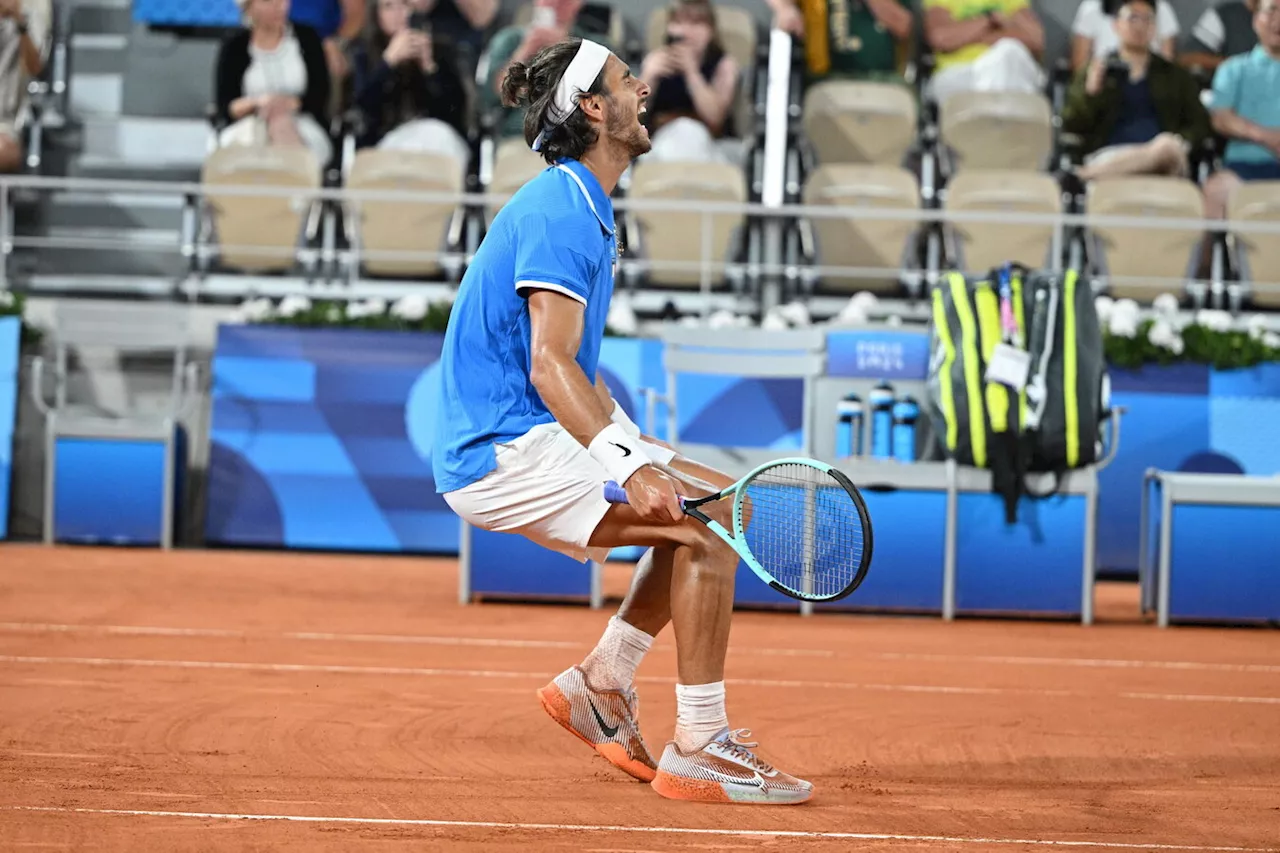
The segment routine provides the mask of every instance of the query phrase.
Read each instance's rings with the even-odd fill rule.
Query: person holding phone
[[[486,37],[489,33],[500,7],[499,0],[408,0],[413,14],[419,16],[430,29],[438,45],[447,44],[456,50],[459,60],[470,74],[474,74],[475,64],[483,49]]]
[[[409,0],[378,0],[375,21],[368,27],[355,56],[355,102],[364,117],[365,130],[358,142],[360,147],[377,146],[384,149],[439,152],[453,157],[465,165],[469,160],[469,149],[464,139],[466,91],[451,46],[435,44],[427,14],[412,10]]]
[[[499,134],[504,138],[517,138],[523,135],[523,114],[520,110],[502,106],[501,93],[508,67],[514,63],[528,62],[542,49],[570,38],[588,38],[612,50],[604,33],[591,31],[579,18],[584,0],[533,0],[532,18],[528,27],[515,26],[507,27],[495,34],[489,45],[487,69],[479,94],[481,110],[500,113]]]
[[[648,107],[648,124],[653,135],[653,149],[648,158],[663,161],[702,162],[730,162],[741,146],[735,141],[732,112],[740,78],[738,63],[723,50],[717,29],[715,11],[709,0],[677,0],[669,7],[665,45],[649,53],[643,61],[640,78],[653,92]],[[718,144],[727,139],[730,145]]]

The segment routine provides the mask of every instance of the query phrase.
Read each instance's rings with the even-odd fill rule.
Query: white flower
[[[419,322],[425,317],[429,306],[426,298],[419,294],[409,294],[402,297],[393,304],[391,308],[392,315],[408,322]]]
[[[1184,341],[1176,328],[1166,319],[1160,318],[1153,323],[1148,332],[1148,340],[1153,345],[1166,350],[1175,355],[1181,355],[1184,349]]]
[[[1112,309],[1112,316],[1118,315],[1129,316],[1136,321],[1141,312],[1140,307],[1137,302],[1131,299],[1125,298],[1116,301]]]
[[[796,301],[787,304],[778,309],[778,314],[793,327],[798,328],[807,327],[811,325],[811,317],[807,307],[803,303]]]
[[[1095,309],[1100,322],[1105,328],[1114,310],[1115,301],[1111,297],[1104,295],[1100,295],[1095,298]]]
[[[307,297],[299,295],[291,295],[283,298],[277,309],[279,316],[288,319],[311,310],[312,306],[311,302]]]
[[[875,309],[878,304],[878,297],[874,293],[867,291],[861,291],[851,296],[850,305],[860,305],[864,313],[869,314]]]
[[[1181,336],[1174,336],[1167,348],[1174,355],[1182,355],[1185,347],[1184,342]]]
[[[326,321],[332,324],[335,324],[341,322],[343,318],[343,310],[340,305],[334,304],[329,307],[326,313]]]
[[[1109,331],[1111,335],[1131,339],[1136,337],[1138,328],[1138,315],[1119,312],[1113,312],[1109,321]]]
[[[630,299],[624,294],[614,295],[606,320],[607,325],[620,334],[629,336],[634,335],[638,332],[639,326],[638,319],[631,304]]]
[[[789,328],[788,322],[778,314],[776,308],[767,313],[761,323],[760,328],[766,330],[785,330]]]
[[[0,307],[5,309],[10,308],[14,305],[14,298],[11,292],[4,290],[0,290]]]
[[[1261,336],[1261,343],[1270,349],[1276,350],[1280,350],[1280,333],[1268,331]]]
[[[1197,312],[1195,318],[1195,323],[1212,331],[1221,332],[1229,332],[1233,325],[1233,318],[1228,311],[1204,309]]]
[[[233,322],[244,323],[260,323],[270,319],[274,313],[273,303],[265,297],[243,301],[233,316]]]
[[[895,328],[902,326],[902,319],[898,314],[888,316],[885,320],[885,322],[888,327]]]
[[[385,314],[387,307],[385,301],[381,299],[372,299],[365,301],[350,302],[347,307],[346,315],[349,320],[358,320],[371,317],[378,317]]]
[[[1247,330],[1251,339],[1256,340],[1260,340],[1269,329],[1269,321],[1264,315],[1254,314],[1249,317],[1246,324]]]
[[[681,318],[679,322],[681,326],[688,327],[701,327],[701,318],[695,315],[688,315]]]
[[[708,317],[707,324],[708,328],[715,329],[735,328],[740,326],[739,318],[731,311],[726,309],[722,309],[715,312]]]
[[[1178,314],[1179,308],[1179,301],[1176,296],[1168,293],[1164,293],[1156,297],[1153,303],[1153,308],[1156,314],[1168,317]]]

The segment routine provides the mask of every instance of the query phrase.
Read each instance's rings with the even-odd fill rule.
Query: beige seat
[[[704,241],[709,236],[708,259],[711,264],[711,282],[723,282],[727,257],[734,234],[743,225],[743,214],[708,214],[709,230],[702,214],[663,210],[659,211],[635,211],[634,219],[640,227],[642,252],[651,264],[679,262],[693,264],[704,260]],[[680,202],[686,207],[709,203],[746,203],[745,178],[740,168],[724,164],[702,163],[658,163],[641,161],[634,168],[629,195],[634,200],[660,200]],[[649,278],[656,284],[698,287],[701,283],[701,271],[695,267],[683,270],[664,269],[655,265]]]
[[[501,198],[504,202],[526,183],[548,166],[540,153],[533,152],[521,136],[500,140],[495,152],[492,178],[487,193]],[[499,208],[495,206],[486,212],[487,221],[491,223]]]
[[[876,210],[918,210],[920,205],[919,186],[914,174],[897,166],[856,164],[823,164],[813,171],[804,187],[803,198],[806,205],[856,208],[853,215],[836,218],[816,218],[811,220],[819,266],[884,270],[882,274],[866,276],[826,274],[822,277],[825,287],[831,290],[892,292],[898,290],[905,248],[916,232],[919,224],[912,221],[875,219]]]
[[[805,96],[803,116],[804,130],[820,163],[864,163],[899,166],[915,135],[917,118],[917,103],[908,88],[890,83],[873,83],[830,80],[813,85]]]
[[[1090,226],[1108,277],[1110,293],[1116,297],[1126,297],[1149,303],[1157,294],[1170,290],[1170,278],[1178,282],[1178,292],[1185,285],[1192,257],[1201,244],[1204,232],[1199,228],[1149,227],[1155,223],[1147,222],[1140,228],[1097,225]],[[1141,220],[1157,220],[1163,218],[1199,220],[1203,217],[1203,200],[1198,187],[1188,180],[1172,177],[1147,176],[1100,179],[1089,184],[1087,198],[1088,216],[1129,217]]]
[[[1049,223],[1019,223],[1019,213],[1054,214],[1061,211],[1061,192],[1053,178],[1045,174],[1011,170],[966,170],[956,175],[947,186],[944,208],[948,212],[987,212],[1007,214],[1010,221],[997,223],[948,223],[956,244],[958,267],[966,272],[983,272],[1006,262],[1018,262],[1032,269],[1039,268],[1045,263],[1052,245],[1055,227]]]
[[[444,244],[447,232],[458,208],[458,201],[431,200],[427,201],[353,200],[348,205],[349,221],[355,224],[363,267],[368,274],[390,276],[435,275],[440,272],[439,258],[399,259],[368,257],[371,252],[438,252]],[[450,156],[435,153],[365,150],[356,153],[346,185],[349,190],[388,191],[406,191],[460,196],[463,188],[463,165]]]
[[[962,92],[950,96],[940,107],[940,128],[942,141],[955,151],[960,168],[1039,170],[1045,168],[1052,151],[1052,109],[1047,99],[1040,94],[1020,93]]]
[[[1236,233],[1236,239],[1246,265],[1249,281],[1258,283],[1251,293],[1251,301],[1259,307],[1280,308],[1280,236]],[[1229,205],[1228,218],[1233,223],[1280,223],[1280,181],[1261,181],[1242,184],[1233,194]]]
[[[229,146],[214,150],[205,161],[202,172],[206,203],[211,225],[219,245],[219,259],[224,266],[255,272],[290,270],[297,257],[297,247],[313,202],[313,194],[320,184],[320,166],[311,151],[300,148]],[[257,196],[221,194],[216,190],[220,187],[256,187],[299,190],[290,198],[281,194]]]

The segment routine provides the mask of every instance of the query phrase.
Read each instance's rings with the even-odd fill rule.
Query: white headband
[[[533,151],[539,150],[548,131],[558,126],[568,119],[577,108],[579,97],[589,91],[602,70],[610,54],[610,50],[598,43],[583,38],[574,57],[568,65],[557,86],[551,107],[548,111],[548,125],[538,135],[531,146]]]

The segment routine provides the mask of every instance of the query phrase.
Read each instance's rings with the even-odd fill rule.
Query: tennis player
[[[643,435],[616,403],[596,370],[619,257],[610,194],[632,159],[650,150],[649,134],[641,122],[649,90],[622,61],[595,42],[573,39],[545,47],[527,62],[512,62],[502,85],[507,104],[526,108],[525,139],[550,165],[502,207],[463,278],[446,333],[441,361],[442,389],[433,464],[437,488],[457,514],[481,529],[519,534],[581,561],[602,560],[618,546],[648,546],[625,600],[592,653],[537,692],[543,706],[554,719],[616,766],[669,798],[710,802],[797,803],[810,799],[813,785],[781,772],[755,755],[748,730],[730,730],[725,709],[724,669],[738,556],[703,525],[681,514],[679,495],[706,495],[732,484],[732,479],[676,454],[671,447]],[[674,626],[678,652],[677,719],[674,737],[656,763],[640,734],[634,672],[657,635],[670,621]],[[610,479],[624,485],[630,505],[610,505],[601,486]]]

